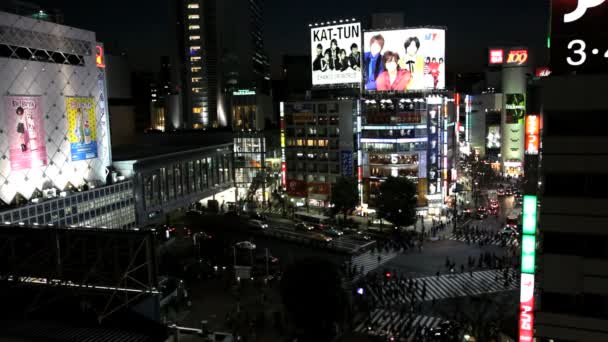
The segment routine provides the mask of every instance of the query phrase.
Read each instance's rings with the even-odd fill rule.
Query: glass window
[[[189,36],[189,40],[192,41],[196,41],[200,40],[200,36],[198,35],[192,35],[194,36]]]
[[[188,19],[191,20],[200,19],[200,16],[197,14],[190,14],[189,16],[188,14]]]
[[[191,67],[191,72],[192,72],[196,73],[201,71],[202,69],[201,67],[195,66],[196,67]]]
[[[197,9],[199,8],[199,4],[193,3],[189,4],[188,4],[187,8],[190,9]]]
[[[192,62],[200,61],[201,59],[201,57],[199,56],[191,56],[190,59],[191,63]]]
[[[189,25],[188,28],[190,30],[199,30],[200,28],[200,26],[198,25]]]

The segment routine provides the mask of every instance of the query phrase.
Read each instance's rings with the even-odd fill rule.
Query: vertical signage
[[[353,173],[353,151],[344,150],[340,152],[341,154],[341,166],[342,176],[348,177],[352,177]]]
[[[533,323],[534,319],[534,303],[535,259],[536,241],[537,219],[537,205],[538,201],[537,196],[531,195],[524,195],[523,202],[523,234],[522,238],[521,273],[520,313],[519,322],[519,342],[532,342],[534,329]]]
[[[489,52],[489,64],[492,65],[498,65],[496,64],[502,65],[504,61],[504,50],[502,49],[490,49]]]
[[[280,132],[281,154],[281,184],[284,190],[287,185],[286,155],[285,150],[286,146],[285,139],[285,131],[284,102],[280,102]]]
[[[539,137],[540,129],[540,120],[539,115],[535,114],[531,114],[526,116],[525,125],[525,154],[530,155],[538,155],[539,151],[540,143],[540,135]]]
[[[99,45],[96,45],[96,66],[99,68],[104,68],[106,67],[105,63],[104,50],[103,46]]]

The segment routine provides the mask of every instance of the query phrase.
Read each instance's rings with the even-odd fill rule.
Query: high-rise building
[[[47,21],[59,24],[63,24],[64,18],[63,14],[60,10],[56,9],[43,8],[39,4],[30,1],[14,0],[5,0],[0,3],[0,10],[39,20]]]
[[[171,26],[177,38],[175,42],[173,59],[178,71],[176,79],[182,88],[184,126],[190,128],[224,127],[229,125],[230,101],[230,94],[239,89],[254,89],[259,93],[268,94],[270,77],[268,57],[264,51],[262,6],[260,0],[179,0],[171,3]]]
[[[173,63],[176,67],[177,72],[173,76],[182,89],[182,117],[187,128],[202,128],[222,126],[227,126],[227,121],[222,101],[220,60],[221,44],[220,33],[222,14],[222,1],[216,0],[181,0],[170,2],[171,27],[175,32]]]
[[[542,137],[540,215],[539,225],[540,237],[537,287],[539,296],[535,324],[537,341],[608,341],[608,228],[608,199],[608,136],[604,117],[608,107],[605,98],[604,86],[608,78],[604,75],[551,76],[542,81]]]

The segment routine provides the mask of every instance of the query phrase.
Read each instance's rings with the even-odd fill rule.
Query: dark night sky
[[[265,0],[265,22],[266,48],[270,55],[274,75],[280,70],[281,56],[285,54],[307,54],[309,47],[308,23],[344,18],[367,18],[369,13],[399,11],[405,13],[405,22],[407,26],[426,25],[439,25],[448,27],[447,46],[447,70],[458,71],[480,71],[486,58],[486,48],[491,45],[525,45],[540,53],[544,44],[548,26],[548,16],[549,0],[395,0],[391,2],[374,0]],[[153,71],[158,70],[159,56],[168,53],[167,46],[169,41],[167,12],[169,0],[109,0],[95,1],[69,0],[38,1],[50,8],[56,7],[62,9],[65,15],[65,24],[96,31],[99,39],[111,47],[116,45],[129,53],[131,62],[135,68]]]

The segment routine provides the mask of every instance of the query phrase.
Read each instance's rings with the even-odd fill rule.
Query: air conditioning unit
[[[50,189],[47,189],[43,190],[43,197],[46,199],[53,198],[57,197],[57,190],[54,188]]]

